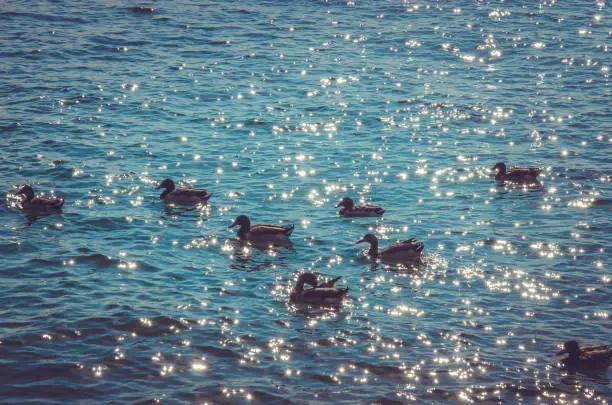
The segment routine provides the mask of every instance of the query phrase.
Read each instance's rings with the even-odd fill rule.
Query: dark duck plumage
[[[534,183],[538,181],[537,176],[541,173],[541,168],[518,167],[514,167],[509,170],[508,171],[506,166],[503,162],[499,162],[490,170],[497,170],[495,177],[496,180],[501,181],[506,181],[518,183]]]
[[[238,233],[238,237],[243,240],[247,240],[255,242],[280,242],[278,243],[286,242],[294,229],[294,225],[280,226],[268,224],[261,224],[251,225],[249,217],[245,215],[239,215],[229,227],[240,226]]]
[[[37,198],[31,185],[25,185],[14,194],[22,197],[20,204],[23,209],[29,211],[46,211],[61,210],[65,202],[63,198],[41,196]]]
[[[424,244],[415,238],[398,242],[379,250],[378,245],[378,238],[372,234],[367,234],[356,243],[368,242],[370,246],[368,254],[373,260],[378,259],[383,262],[394,263],[414,262],[420,259]]]
[[[348,197],[343,197],[340,201],[335,207],[344,207],[339,210],[339,215],[346,217],[366,217],[381,216],[386,212],[383,208],[377,205],[355,205],[352,199]]]
[[[580,348],[578,342],[574,340],[571,340],[564,343],[563,349],[555,355],[569,354],[560,360],[561,364],[566,368],[571,369],[592,371],[605,370],[609,366],[612,361],[612,350],[609,345],[604,345]]]
[[[348,293],[348,287],[344,288],[339,288],[335,287],[335,284],[341,277],[333,279],[319,285],[317,285],[317,278],[315,274],[311,273],[304,273],[299,276],[295,287],[290,294],[290,300],[293,302],[317,305],[334,306],[338,306],[342,300]],[[304,291],[304,284],[308,284],[313,287]]]
[[[205,189],[201,189],[188,187],[184,187],[176,188],[174,182],[170,179],[166,179],[155,189],[165,189],[160,195],[160,198],[167,203],[171,203],[184,205],[201,204],[205,204],[212,195],[212,193],[208,193]]]

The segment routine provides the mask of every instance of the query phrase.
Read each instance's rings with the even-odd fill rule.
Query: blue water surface
[[[612,396],[611,371],[570,374],[558,368],[554,354],[565,340],[577,339],[584,344],[612,343],[610,252],[612,248],[610,34],[609,4],[598,1],[275,1],[18,1],[0,3],[0,169],[4,201],[0,208],[0,403],[336,404],[563,403],[606,404]],[[349,297],[338,311],[290,305],[288,295],[302,270],[343,277],[340,286],[349,286]],[[368,232],[378,235],[382,246],[417,236],[425,243],[424,263],[416,268],[372,264],[355,242]],[[296,224],[291,247],[258,248],[238,243],[228,225],[240,214],[248,214],[255,223]],[[155,188],[165,177],[215,193],[206,207],[166,207]],[[67,201],[62,213],[35,216],[11,205],[9,196],[27,182],[39,193],[62,195]],[[498,185],[489,169],[497,162],[544,168],[539,186]],[[339,218],[335,204],[343,196],[384,206],[385,218]]]

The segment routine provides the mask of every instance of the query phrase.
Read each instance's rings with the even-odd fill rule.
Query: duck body
[[[345,217],[379,217],[384,215],[385,211],[382,207],[376,205],[372,205],[368,204],[364,205],[355,205],[352,199],[348,197],[343,197],[340,201],[336,206],[336,208],[341,207],[339,214]]]
[[[609,345],[605,345],[586,347],[580,347],[577,341],[571,340],[564,343],[564,348],[555,355],[569,354],[560,360],[560,363],[566,368],[576,370],[594,371],[607,369],[612,362],[612,350]]]
[[[170,179],[166,179],[155,189],[165,189],[160,195],[160,197],[164,202],[182,205],[186,205],[205,204],[212,195],[212,193],[208,193],[205,189],[186,187],[176,188],[174,182]]]
[[[312,273],[303,273],[299,277],[295,287],[290,294],[290,301],[298,303],[302,303],[314,305],[331,306],[339,306],[342,300],[348,293],[349,288],[339,288],[335,287],[335,284],[341,277],[336,278],[327,282],[317,285],[317,277]],[[312,288],[304,290],[304,284],[310,284]]]
[[[506,166],[503,162],[498,162],[491,170],[497,170],[495,177],[496,180],[501,181],[506,181],[518,183],[533,183],[538,181],[537,177],[541,172],[541,168],[518,167],[514,167],[508,170]]]
[[[63,198],[53,197],[44,197],[46,196],[35,197],[33,188],[29,185],[24,185],[20,190],[15,193],[16,196],[22,196],[22,199],[20,203],[23,210],[36,212],[53,211],[57,211],[61,210],[65,202]]]
[[[282,226],[267,224],[261,224],[251,225],[249,217],[245,215],[240,215],[235,220],[228,228],[232,228],[239,225],[238,236],[241,240],[246,240],[254,242],[271,242],[286,243],[294,229],[294,225]]]
[[[379,250],[378,245],[378,238],[372,234],[367,234],[356,243],[361,243],[365,242],[369,243],[370,247],[368,251],[368,255],[375,260],[377,259],[383,262],[392,263],[401,263],[412,262],[420,260],[422,251],[424,247],[423,243],[414,238],[396,243]]]

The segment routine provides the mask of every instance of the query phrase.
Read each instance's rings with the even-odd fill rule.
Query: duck
[[[536,177],[540,174],[541,170],[540,168],[522,167],[514,167],[508,170],[504,162],[499,162],[490,170],[497,170],[495,177],[496,180],[501,181],[507,181],[519,183],[533,183],[538,181]]]
[[[239,225],[238,236],[241,240],[246,240],[254,242],[276,242],[280,243],[287,242],[295,226],[292,224],[286,226],[282,226],[267,224],[261,224],[251,225],[250,218],[246,215],[239,215],[228,228],[232,228]]]
[[[367,254],[374,260],[379,258],[382,262],[395,263],[399,263],[412,262],[420,260],[424,244],[416,238],[412,238],[408,240],[398,242],[379,250],[378,247],[378,238],[373,234],[367,234],[362,238],[356,244],[365,242],[369,243],[370,247]]]
[[[208,193],[205,189],[201,189],[188,187],[182,187],[177,189],[172,179],[166,179],[155,189],[165,189],[160,195],[160,197],[164,202],[184,205],[201,204],[205,204],[212,195],[212,193]]]
[[[335,284],[341,277],[336,278],[327,282],[317,285],[317,276],[312,273],[304,273],[299,276],[295,287],[290,294],[290,301],[298,303],[303,303],[316,305],[333,306],[339,306],[342,300],[348,293],[349,289],[348,287],[340,288],[335,287]],[[308,284],[313,287],[304,291],[304,284]]]
[[[382,216],[386,212],[383,208],[377,205],[355,205],[352,199],[348,197],[343,197],[340,201],[336,206],[336,208],[341,207],[339,214],[345,217],[378,217]]]
[[[61,210],[65,202],[63,198],[41,196],[35,197],[34,191],[32,185],[23,185],[14,195],[23,197],[20,202],[22,209],[29,211],[56,211]]]
[[[612,361],[612,350],[609,345],[605,345],[586,347],[580,348],[579,344],[575,339],[564,342],[563,349],[555,355],[562,355],[567,353],[568,355],[560,360],[561,364],[566,368],[571,369],[596,370],[602,370],[607,368]]]

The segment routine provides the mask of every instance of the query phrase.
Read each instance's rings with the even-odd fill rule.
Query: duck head
[[[238,234],[239,238],[244,238],[245,234],[249,230],[251,225],[249,217],[245,215],[239,215],[234,221],[228,228],[232,228],[236,226],[240,226],[240,227]]]
[[[378,254],[378,238],[373,234],[365,234],[363,238],[356,242],[356,244],[363,243],[365,242],[369,243],[370,247],[368,254],[373,257],[376,257]]]
[[[18,195],[22,195],[25,196],[24,202],[25,201],[29,201],[33,199],[34,197],[34,192],[32,186],[26,184],[14,194]]]
[[[317,282],[317,277],[312,273],[302,273],[298,278],[296,285],[292,290],[289,297],[291,301],[297,301],[299,295],[303,293],[304,284],[309,284],[316,288]]]
[[[575,340],[565,341],[563,348],[564,349],[555,354],[557,355],[561,355],[567,353],[569,356],[569,358],[576,359],[578,359],[580,354],[580,348],[578,342]]]
[[[162,183],[155,189],[162,189],[162,188],[170,191],[170,192],[175,189],[175,183],[170,179],[166,179],[162,181]]]
[[[357,244],[365,242],[369,243],[370,245],[374,244],[378,245],[378,241],[377,237],[373,234],[366,234],[363,238],[356,242]]]
[[[300,292],[304,290],[303,289],[304,284],[308,284],[314,287],[316,287],[317,283],[317,278],[315,274],[311,273],[302,273],[299,277],[296,283],[296,291]]]
[[[506,173],[507,169],[506,165],[502,162],[498,162],[490,169],[493,170],[497,170],[497,171],[499,175],[503,175]]]
[[[347,208],[345,209],[350,210],[354,207],[354,203],[352,199],[348,197],[345,197],[340,200],[340,201],[336,206],[336,208],[341,207],[341,206]]]

